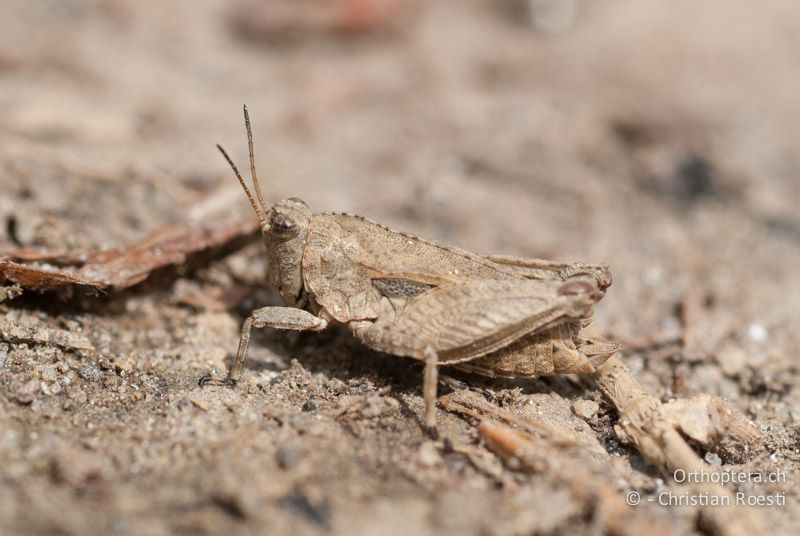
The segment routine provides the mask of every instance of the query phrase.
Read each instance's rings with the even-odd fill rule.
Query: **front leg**
[[[201,387],[208,384],[215,385],[235,385],[247,355],[251,331],[252,327],[260,328],[267,327],[278,329],[304,331],[321,331],[327,327],[327,321],[304,310],[290,307],[263,307],[253,311],[243,323],[236,358],[226,378],[213,377],[209,375],[201,377],[198,383]]]

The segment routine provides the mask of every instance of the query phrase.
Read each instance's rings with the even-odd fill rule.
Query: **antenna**
[[[264,213],[266,213],[265,203],[257,177],[254,155],[254,150],[252,133],[250,120],[248,110],[246,105],[243,105],[243,109],[248,140],[249,158],[252,178],[256,194],[257,199]]]
[[[217,148],[222,154],[234,172],[259,220],[262,227],[266,224],[266,220],[265,212],[262,204],[261,211],[254,198],[242,177],[237,167],[224,149],[217,143]]]

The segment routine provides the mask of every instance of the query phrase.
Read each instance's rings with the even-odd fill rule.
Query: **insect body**
[[[245,359],[252,327],[319,331],[334,323],[343,323],[358,340],[376,350],[424,361],[425,426],[435,431],[435,401],[439,365],[451,365],[486,376],[533,377],[556,373],[591,372],[620,347],[615,343],[581,336],[581,329],[589,321],[594,303],[601,299],[612,282],[607,266],[583,263],[563,264],[550,261],[504,256],[483,256],[393,230],[358,216],[340,213],[313,214],[306,202],[292,197],[266,208],[256,174],[249,117],[246,106],[244,110],[255,196],[250,191],[240,173],[223,149],[219,148],[234,171],[260,221],[268,259],[268,283],[279,292],[286,307],[265,307],[253,311],[243,324],[237,356],[226,378],[203,377],[199,384],[234,385]]]

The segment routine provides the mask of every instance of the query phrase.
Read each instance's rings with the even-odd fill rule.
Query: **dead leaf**
[[[159,230],[140,242],[127,246],[108,250],[79,253],[69,253],[24,249],[0,251],[0,281],[7,281],[29,290],[55,290],[74,285],[102,289],[123,289],[140,283],[146,279],[156,270],[167,267],[184,265],[194,256],[215,251],[219,253],[232,251],[257,240],[258,224],[251,219],[234,221],[227,224],[195,228],[172,226]]]

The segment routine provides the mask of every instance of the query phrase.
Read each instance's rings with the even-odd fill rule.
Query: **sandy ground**
[[[785,494],[786,505],[758,509],[765,533],[792,534],[800,530],[798,479],[800,244],[800,7],[791,0],[749,3],[712,0],[581,2],[564,25],[542,16],[537,30],[520,3],[479,1],[393,2],[398,12],[363,36],[322,27],[270,29],[271,2],[157,1],[2,0],[0,12],[0,250],[24,246],[71,252],[127,244],[167,224],[213,221],[209,208],[228,215],[250,210],[213,143],[222,142],[242,164],[247,152],[239,107],[250,105],[260,169],[270,201],[294,194],[317,209],[355,212],[403,230],[478,251],[609,263],[615,281],[596,313],[596,330],[628,346],[621,356],[649,391],[663,400],[703,393],[719,394],[751,418],[764,433],[764,444],[740,457],[698,450],[707,461],[733,471],[781,473],[786,482],[734,486],[753,495]],[[99,296],[62,297],[32,293],[0,301],[0,326],[24,326],[44,334],[39,343],[0,339],[0,534],[602,534],[591,507],[576,499],[556,472],[526,474],[504,466],[478,442],[474,421],[440,411],[441,430],[453,443],[475,446],[486,466],[425,437],[421,427],[421,369],[411,361],[368,351],[340,330],[294,337],[266,331],[255,336],[244,380],[236,389],[198,389],[197,377],[229,365],[242,319],[255,307],[277,303],[277,296],[263,286],[265,263],[258,244],[181,276]],[[598,391],[580,380],[493,381],[455,373],[455,377],[489,390],[493,404],[573,430],[581,443],[574,456],[622,497],[632,489],[651,499],[667,487],[664,477],[615,436],[616,414]],[[669,534],[700,533],[695,509],[642,501],[633,515]],[[66,331],[92,348],[46,342]]]

